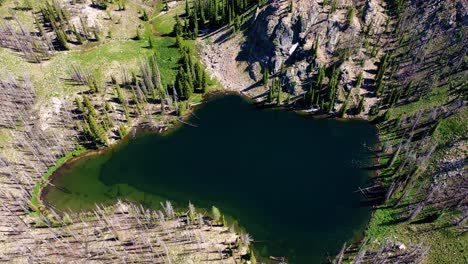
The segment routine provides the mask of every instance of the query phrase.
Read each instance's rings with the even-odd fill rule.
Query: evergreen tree
[[[94,116],[92,115],[88,115],[88,122],[91,133],[95,143],[100,143],[106,145],[108,144],[108,142],[107,138],[103,129],[97,122]]]
[[[87,112],[88,115],[90,116],[97,117],[97,113],[93,105],[90,100],[87,96],[83,96],[83,103],[86,107],[88,111]]]
[[[221,218],[221,214],[219,209],[217,207],[213,206],[212,205],[212,210],[213,220],[215,223],[219,223]]]
[[[95,29],[93,32],[95,41],[99,41],[98,42],[100,41],[100,37],[97,31]]]
[[[77,106],[77,109],[79,113],[84,113],[84,109],[83,104],[79,98],[77,97],[75,97],[75,102]]]
[[[152,37],[150,35],[148,38],[149,48],[152,49],[154,48],[153,41]]]
[[[191,12],[189,11],[191,11],[190,7],[189,0],[185,0],[185,11],[186,17],[190,17],[191,16]]]
[[[328,97],[329,97],[328,107],[328,111],[332,111],[334,108],[334,104],[336,97],[338,82],[340,71],[338,68],[335,68],[332,73],[329,84],[329,93]]]
[[[204,72],[203,70],[202,81],[202,93],[205,93],[207,91],[208,85],[208,75],[205,70]]]
[[[386,70],[389,57],[388,53],[387,55],[386,53],[380,60],[378,69],[376,77],[376,86],[375,91],[377,96],[380,96],[384,91],[384,85],[383,78]]]
[[[141,18],[143,21],[148,21],[149,19],[148,15],[145,9],[143,12],[143,14]]]
[[[269,81],[269,70],[265,67],[263,70],[263,85],[267,85]]]
[[[340,110],[340,117],[344,117],[346,113],[348,106],[349,97],[350,97],[352,90],[350,90],[347,95],[345,101],[344,101]]]
[[[355,88],[356,86],[356,88],[360,88],[362,84],[363,80],[363,72],[360,72],[357,77]]]
[[[57,36],[57,38],[60,48],[62,48],[64,50],[69,50],[70,48],[69,49],[66,33],[61,29],[56,29],[55,32]]]
[[[306,96],[307,101],[307,105],[308,107],[312,107],[314,103],[315,95],[315,90],[312,85],[311,86]]]
[[[115,90],[119,103],[124,105],[124,106],[126,105],[126,101],[121,89],[119,86],[115,86]]]
[[[325,66],[324,66],[320,68],[318,74],[316,78],[315,85],[315,86],[317,90],[321,90],[323,82],[323,80],[325,76]]]
[[[78,44],[80,44],[80,45],[84,43],[84,41],[81,35],[77,30],[75,26],[73,26],[73,32],[76,38]]]
[[[358,114],[362,113],[364,110],[365,97],[363,96],[361,96],[361,99],[358,106],[357,110]]]
[[[277,101],[277,106],[280,106],[282,102],[282,89],[280,85],[278,83],[277,99],[276,97]]]
[[[182,37],[183,31],[183,27],[180,20],[178,16],[175,16],[175,22],[173,31],[175,35],[180,37],[181,35]]]
[[[200,63],[195,63],[194,68],[195,78],[194,82],[194,86],[196,91],[200,91],[203,89],[202,86],[203,73],[203,69]]]
[[[249,251],[250,258],[250,262],[251,264],[255,264],[257,263],[256,261],[256,257],[253,250],[251,248]]]
[[[267,97],[267,101],[268,103],[272,103],[273,99],[273,87],[274,86],[270,85]]]

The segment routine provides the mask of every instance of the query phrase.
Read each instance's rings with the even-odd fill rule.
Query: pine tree
[[[279,84],[278,82],[278,86],[277,89],[278,87],[277,96],[277,106],[280,106],[282,102],[282,89],[280,85]]]
[[[267,85],[269,81],[269,70],[265,67],[263,70],[263,85]]]
[[[251,264],[255,264],[257,263],[256,261],[256,257],[253,250],[251,248],[249,252],[250,258],[250,262]]]
[[[150,35],[148,39],[149,44],[149,48],[152,49],[154,48],[153,41],[152,37]]]
[[[176,36],[182,36],[183,32],[183,27],[180,20],[178,16],[175,16],[175,22],[173,32],[174,32]]]
[[[68,50],[70,49],[67,42],[67,37],[65,32],[61,29],[57,29],[55,30],[58,42],[60,47],[64,50]]]
[[[336,90],[338,86],[338,82],[340,71],[338,68],[335,68],[332,73],[329,84],[329,94],[328,111],[332,111],[334,108],[334,104],[336,97]]]
[[[340,110],[340,117],[344,117],[346,113],[348,106],[349,97],[350,97],[352,90],[350,90],[347,95],[345,101],[344,101]]]
[[[311,86],[306,96],[307,101],[307,105],[308,107],[312,107],[314,102],[315,96],[315,90],[312,85]]]
[[[356,88],[360,88],[362,84],[363,80],[363,72],[360,72],[357,77],[355,88],[356,86]]]
[[[77,106],[77,111],[78,109],[79,113],[84,113],[84,109],[83,104],[79,98],[77,97],[75,97],[75,102]]]
[[[127,133],[127,129],[125,125],[123,124],[121,124],[118,129],[118,134],[120,139],[124,138]]]
[[[99,143],[106,145],[108,144],[108,142],[107,138],[103,129],[97,122],[94,116],[92,115],[88,115],[88,123],[94,139],[94,142]]]
[[[186,0],[185,3],[185,11],[186,17],[190,17],[191,15],[190,9],[189,0]]]
[[[98,42],[100,41],[100,37],[97,31],[95,29],[93,32],[95,41],[99,41]]]
[[[376,77],[376,87],[375,91],[377,96],[379,96],[383,93],[384,87],[383,78],[386,70],[389,57],[388,53],[387,55],[386,53],[380,60],[378,70]]]
[[[235,18],[234,27],[234,31],[237,32],[240,30],[241,26],[241,18],[238,14]]]
[[[85,37],[87,39],[89,39],[89,30],[87,25],[83,19],[83,18],[80,17],[81,26]]]
[[[143,21],[148,21],[149,19],[148,15],[145,9],[143,12],[143,14],[141,18]]]
[[[270,85],[267,97],[267,101],[268,103],[272,103],[273,99],[273,87],[274,86]]]
[[[120,87],[116,86],[115,85],[115,90],[119,103],[124,105],[125,107],[126,105],[126,101],[124,96]]]
[[[208,85],[208,76],[206,72],[207,71],[203,71],[202,82],[202,93],[205,93],[207,91]]]
[[[83,103],[86,107],[88,111],[87,112],[89,116],[97,117],[97,113],[93,105],[90,100],[87,96],[83,96]]]
[[[315,82],[315,86],[317,90],[321,90],[324,77],[325,77],[325,66],[324,66],[320,68]]]
[[[358,114],[362,113],[364,110],[365,97],[363,96],[361,96],[361,99],[358,106],[357,110]]]
[[[213,220],[215,223],[219,223],[220,219],[221,219],[221,215],[220,211],[217,207],[213,206],[212,205],[212,210]]]
[[[203,72],[202,66],[197,61],[194,66],[194,72],[195,76],[194,81],[194,86],[196,91],[202,90],[202,86]]]
[[[80,45],[84,43],[84,41],[81,35],[77,30],[75,26],[73,26],[73,32],[75,36],[78,43],[79,45],[80,43]]]

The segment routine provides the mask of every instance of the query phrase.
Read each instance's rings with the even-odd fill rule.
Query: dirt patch
[[[202,62],[206,67],[212,78],[216,78],[225,89],[239,92],[255,84],[255,81],[250,78],[247,71],[249,66],[247,62],[239,61],[238,58],[244,39],[243,34],[238,34],[219,43],[213,43],[213,39],[215,41],[222,38],[227,32],[223,30],[208,37],[198,40],[197,43],[201,48],[201,58]]]

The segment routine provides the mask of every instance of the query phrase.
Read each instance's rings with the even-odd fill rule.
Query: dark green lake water
[[[43,198],[58,209],[75,211],[92,208],[95,203],[110,203],[118,199],[129,199],[157,209],[159,202],[166,199],[185,207],[190,199],[198,208],[209,208],[214,204],[225,214],[234,218],[255,238],[254,248],[260,255],[286,256],[291,263],[321,263],[326,257],[337,253],[344,242],[355,237],[362,231],[370,217],[370,209],[360,206],[361,195],[353,191],[367,183],[370,172],[360,168],[370,164],[368,147],[376,143],[376,131],[368,122],[354,120],[340,121],[329,119],[317,119],[278,109],[260,110],[243,98],[235,95],[217,96],[194,111],[198,118],[192,117],[187,121],[199,127],[182,126],[166,135],[145,133],[123,143],[100,155],[88,156],[68,163],[55,173],[53,183],[60,188],[51,187],[43,192]]]

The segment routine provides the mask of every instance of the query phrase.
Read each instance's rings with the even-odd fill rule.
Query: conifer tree
[[[213,206],[212,207],[212,211],[213,219],[215,223],[219,223],[220,219],[221,219],[221,215],[220,211],[217,207]]]
[[[88,122],[91,133],[94,140],[94,142],[99,143],[106,145],[108,144],[108,142],[107,138],[103,129],[97,122],[94,116],[92,115],[88,115]]]
[[[256,261],[256,257],[253,250],[251,248],[249,251],[250,258],[250,262],[251,264],[255,264],[257,263]]]
[[[386,53],[380,60],[378,70],[376,77],[376,86],[375,91],[377,96],[380,96],[383,92],[384,87],[383,78],[386,70],[389,57],[388,53],[387,55]]]
[[[332,111],[334,107],[334,102],[335,102],[338,84],[338,82],[340,71],[338,68],[335,68],[332,73],[329,84],[329,94],[328,111]]]
[[[84,113],[84,109],[83,104],[79,98],[77,97],[75,97],[75,102],[77,106],[77,111],[78,109],[79,113]]]
[[[81,35],[77,30],[75,26],[73,26],[73,32],[75,36],[78,43],[79,45],[80,43],[80,45],[84,43],[84,41]]]
[[[95,41],[99,41],[98,42],[100,41],[100,37],[97,31],[95,29],[93,32]]]
[[[143,21],[148,21],[149,19],[148,15],[145,9],[143,12],[143,14],[141,18]]]
[[[325,66],[324,66],[320,68],[315,82],[315,86],[317,90],[320,90],[322,87],[323,80],[325,76]]]
[[[355,88],[356,86],[356,88],[360,88],[362,84],[363,80],[363,72],[360,72],[357,77]]]
[[[87,110],[88,115],[95,117],[97,117],[97,113],[93,105],[90,100],[87,96],[83,96],[83,103],[86,107],[88,111]]]
[[[277,102],[277,106],[280,106],[282,102],[282,89],[280,85],[279,84],[278,82],[277,99],[276,97]]]
[[[67,42],[67,37],[65,32],[61,29],[56,29],[55,31],[56,33],[58,42],[60,47],[64,50],[68,50],[70,49]]]
[[[358,106],[357,110],[358,114],[362,113],[364,110],[365,97],[363,96],[361,96],[361,99]]]
[[[269,81],[269,70],[265,67],[263,70],[263,85],[267,85]]]
[[[154,48],[153,40],[151,36],[149,36],[148,39],[149,48],[152,49]]]
[[[267,97],[267,101],[268,103],[272,103],[273,99],[273,87],[274,86],[270,85]]]

